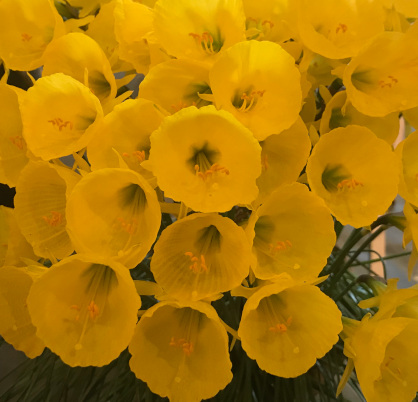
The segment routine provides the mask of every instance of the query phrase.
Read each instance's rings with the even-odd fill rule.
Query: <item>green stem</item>
[[[379,262],[383,260],[387,260],[396,258],[410,255],[411,253],[411,251],[406,251],[408,252],[403,252],[401,253],[383,257],[369,260],[367,261],[363,261],[352,264],[351,266],[357,266],[365,264],[370,264],[375,262]]]

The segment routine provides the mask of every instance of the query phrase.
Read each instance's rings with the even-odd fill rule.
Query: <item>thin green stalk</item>
[[[353,268],[353,266],[357,266],[365,264],[370,264],[375,262],[379,262],[383,260],[388,260],[410,255],[411,253],[411,251],[406,251],[408,252],[404,252],[392,255],[379,258],[373,259],[366,261],[360,261],[351,265]],[[376,251],[372,250],[370,250],[374,252]]]

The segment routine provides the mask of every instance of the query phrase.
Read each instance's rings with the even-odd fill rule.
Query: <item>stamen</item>
[[[186,107],[188,107],[188,106],[185,102],[181,101],[177,104],[175,104],[171,105],[171,109],[172,108],[174,112],[177,112],[182,109]]]
[[[264,20],[262,23],[262,26],[267,26],[267,24],[269,28],[267,29],[272,29],[274,27],[274,23],[272,21],[268,20]]]
[[[63,128],[67,128],[67,125],[71,131],[73,128],[73,123],[70,121],[64,121],[60,118],[55,118],[47,121],[49,122],[55,127],[59,129],[59,131],[62,131]]]
[[[214,163],[211,167],[203,172],[200,171],[200,167],[196,164],[194,167],[195,171],[196,171],[196,175],[204,181],[206,181],[216,175],[222,174],[225,175],[229,175],[229,170],[225,167],[222,166],[217,163]]]
[[[215,54],[216,52],[214,51],[213,44],[214,40],[212,36],[212,35],[207,32],[203,32],[201,35],[194,33],[189,33],[189,36],[193,37],[200,48],[204,51],[209,54]]]
[[[269,245],[270,253],[275,254],[280,251],[285,251],[289,250],[292,246],[292,243],[288,240],[284,240],[286,241],[277,241],[275,245],[271,243]]]
[[[385,369],[387,373],[388,373],[394,378],[398,381],[404,386],[407,386],[407,382],[401,377],[402,375],[402,373],[398,366],[395,370],[395,372],[393,369],[389,368],[389,365],[395,360],[393,357],[389,357],[387,362],[384,364],[383,369]]]
[[[31,40],[32,38],[32,36],[26,33],[22,33],[21,36],[23,42],[27,42]]]
[[[388,75],[386,82],[385,80],[380,80],[378,83],[378,85],[382,88],[393,88],[391,87],[398,83],[398,80],[394,77],[392,75]]]
[[[359,187],[363,187],[363,183],[354,179],[345,179],[343,180],[337,184],[337,190],[340,191],[349,190],[353,190]]]
[[[56,227],[61,224],[63,223],[63,216],[60,212],[54,211],[51,212],[51,217],[43,216],[42,217],[42,218],[48,225],[52,227]]]
[[[263,155],[261,158],[261,165],[263,170],[267,170],[269,166],[268,161],[268,157],[267,155]]]
[[[246,92],[244,92],[241,96],[241,100],[243,100],[241,106],[237,109],[242,112],[247,112],[249,111],[256,106],[258,102],[263,96],[265,92],[265,90],[259,90],[255,91],[254,89],[248,96]]]
[[[190,270],[197,274],[204,272],[207,273],[209,270],[206,264],[205,258],[203,254],[200,255],[200,259],[197,257],[191,252],[185,252],[185,256],[189,257],[191,264],[189,267]]]
[[[21,150],[24,148],[25,142],[22,136],[17,135],[17,136],[9,138],[12,143],[18,148]]]
[[[121,217],[120,216],[117,220],[119,224],[118,225],[116,224],[122,230],[132,236],[133,235],[136,233],[138,227],[138,223],[136,219],[134,218],[130,221],[128,221]]]
[[[186,339],[182,338],[176,340],[174,337],[171,337],[171,339],[169,343],[169,345],[175,347],[180,348],[182,349],[184,354],[189,357],[192,353],[194,351],[194,347],[192,342],[187,342]]]
[[[99,309],[97,305],[94,301],[93,302],[92,300],[87,308],[88,312],[89,310],[89,315],[92,320],[94,320],[99,314]]]
[[[346,32],[348,28],[346,24],[341,23],[337,26],[336,31],[336,33],[340,33],[338,32],[344,33]]]
[[[146,159],[145,151],[141,150],[143,151],[135,151],[131,153],[127,153],[127,152],[122,153],[122,156],[126,158],[130,158],[131,156],[138,160],[140,164],[141,163]]]
[[[285,323],[277,323],[276,325],[269,328],[269,331],[276,333],[282,333],[287,332],[287,331],[291,324],[293,320],[292,316],[289,316]]]

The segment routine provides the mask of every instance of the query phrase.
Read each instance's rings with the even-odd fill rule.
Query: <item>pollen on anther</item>
[[[24,141],[23,137],[18,135],[19,136],[11,137],[10,136],[10,141],[18,148],[21,150],[24,148],[25,141]]]
[[[42,216],[42,218],[48,225],[52,227],[56,227],[61,224],[63,223],[63,216],[60,212],[54,211],[51,212],[51,217],[46,216]]]

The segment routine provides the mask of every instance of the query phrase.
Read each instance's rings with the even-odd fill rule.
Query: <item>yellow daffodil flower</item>
[[[379,215],[384,213],[397,194],[400,166],[399,160],[386,142],[376,137],[374,133],[365,127],[352,125],[342,128],[337,128],[321,136],[308,161],[307,168],[307,177],[312,191],[321,197],[334,215],[343,225],[349,224],[358,227],[370,225]]]
[[[163,231],[154,248],[154,254],[151,261],[151,270],[157,283],[171,296],[178,300],[199,300],[231,289],[240,285],[242,281],[249,273],[250,247],[243,230],[231,220],[215,214],[193,214],[172,224]]]
[[[134,267],[142,261],[156,239],[161,220],[161,212],[155,192],[145,179],[139,174],[129,169],[107,168],[100,169],[85,176],[74,188],[67,202],[66,216],[68,232],[77,252],[82,252],[115,259],[130,268]]]
[[[109,63],[104,53],[98,44],[87,35],[80,33],[70,33],[52,41],[48,46],[44,54],[44,59],[43,76],[47,76],[56,73],[60,72],[72,77],[83,83],[88,85],[90,89],[102,102],[113,99],[116,94],[116,82]]]
[[[29,149],[34,155],[46,160],[57,158],[68,155],[85,147],[91,139],[97,127],[102,121],[103,113],[99,99],[92,94],[90,90],[72,77],[59,73],[38,79],[27,92],[26,96],[19,100],[21,109],[23,126],[23,136]]]
[[[65,212],[67,196],[80,178],[76,173],[66,168],[40,161],[38,162],[29,162],[22,172],[17,183],[15,201],[15,215],[22,233],[33,247],[36,254],[45,258],[53,257],[60,259],[71,254],[74,249],[66,229],[66,221]]]
[[[42,267],[35,267],[31,270],[9,266],[5,266],[0,269],[0,335],[16,349],[22,351],[30,358],[34,358],[40,355],[43,351],[45,347],[44,343],[36,334],[36,329],[31,320],[26,303],[27,297],[34,280],[48,270]]]
[[[277,44],[266,41],[260,42],[253,40],[236,44],[226,51],[215,63],[210,72],[210,82],[216,106],[230,112],[247,127],[251,130],[256,138],[260,141],[273,134],[278,134],[292,125],[296,120],[301,109],[302,95],[299,72],[292,57]]]
[[[418,132],[414,131],[404,140],[398,145],[395,152],[400,158],[402,162],[402,166],[401,177],[399,185],[399,194],[408,202],[418,207],[418,161],[417,157],[418,147]]]
[[[22,124],[17,92],[18,88],[10,86],[3,82],[0,82],[0,108],[2,111],[2,116],[0,119],[0,182],[9,185],[11,188],[15,186],[20,173],[23,168],[28,162],[26,143],[22,135]]]
[[[306,46],[313,51],[321,55],[331,59],[340,59],[355,56],[365,44],[378,34],[384,31],[384,18],[385,16],[383,8],[379,1],[359,0],[322,0],[313,2],[308,0],[298,0],[298,28],[301,39]]]
[[[418,51],[418,44],[417,35],[397,32],[385,32],[374,39],[370,45],[363,48],[361,52],[351,60],[344,72],[344,85],[346,86],[348,99],[357,110],[366,115],[382,117],[392,113],[412,108],[418,106],[418,61],[415,56]]]
[[[261,164],[260,157],[261,149],[251,132],[240,123],[228,112],[216,110],[214,106],[207,106],[200,109],[194,107],[184,108],[177,113],[164,119],[159,129],[151,135],[151,141],[150,162],[152,166],[152,170],[157,179],[159,187],[164,191],[166,196],[170,197],[177,201],[181,201],[194,210],[204,212],[225,212],[237,204],[249,204],[257,197],[258,191],[255,182],[261,171]]]
[[[28,71],[33,70],[41,66],[43,53],[49,42],[65,33],[64,23],[54,6],[53,2],[49,0],[2,0],[0,3],[0,59],[3,59],[7,67],[16,70]]]
[[[375,133],[377,137],[386,141],[389,145],[393,144],[399,133],[399,120],[398,113],[395,112],[383,117],[375,117],[365,115],[355,109],[347,99],[346,91],[340,91],[335,94],[327,104],[322,116],[320,124],[320,131],[322,135],[334,129],[340,127],[345,127],[348,125],[357,125],[366,127]]]
[[[129,348],[132,357],[129,364],[131,369],[139,379],[146,382],[151,391],[174,402],[197,402],[214,396],[232,380],[231,364],[228,351],[228,339],[227,334],[215,310],[209,304],[202,302],[188,302],[169,301],[159,303],[147,310],[140,320],[137,326]]]
[[[182,59],[172,59],[153,67],[141,83],[139,89],[139,97],[145,98],[150,100],[161,106],[170,113],[175,113],[183,108],[190,106],[202,107],[210,104],[210,101],[203,99],[207,95],[212,93],[209,84],[209,69],[206,64],[192,60]]]
[[[120,264],[109,259],[78,255],[74,255],[65,259],[54,265],[32,285],[27,301],[29,312],[33,322],[37,329],[37,334],[54,353],[58,354],[65,363],[72,366],[103,366],[115,359],[127,346],[132,337],[137,320],[137,311],[141,305],[141,301],[136,291],[128,270]]]
[[[341,314],[334,302],[316,287],[311,285],[297,283],[284,274],[276,283],[264,286],[250,297],[245,304],[238,333],[241,339],[242,346],[250,358],[255,359],[260,368],[276,376],[288,378],[301,375],[314,365],[317,359],[325,355],[338,340],[338,333],[342,330]]]
[[[297,279],[309,279],[316,278],[326,263],[336,241],[332,218],[328,209],[320,198],[308,191],[307,186],[297,183],[281,186],[269,196],[259,208],[252,213],[246,228],[247,235],[252,244],[253,255],[252,266],[255,276],[261,279],[272,279],[284,272]]]
[[[212,63],[220,53],[235,43],[245,40],[245,18],[243,10],[242,1],[232,0],[215,0],[211,1],[179,0],[175,2],[171,0],[157,0],[154,9],[154,29],[160,43],[167,53],[178,58],[188,58]]]
[[[415,396],[418,389],[418,349],[415,345],[418,334],[418,320],[405,318],[392,318],[380,320],[370,319],[368,315],[360,322],[344,317],[344,330],[341,336],[344,340],[344,354],[350,359],[338,390],[338,394],[344,386],[350,372],[355,367],[358,380],[362,391],[368,402],[395,401],[404,402],[411,401]]]

